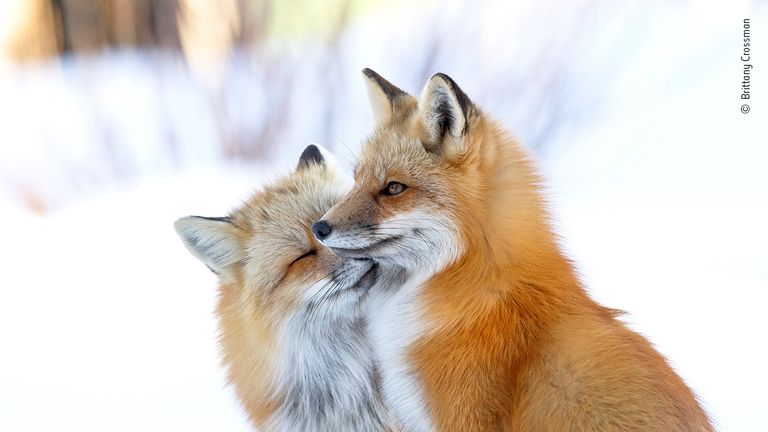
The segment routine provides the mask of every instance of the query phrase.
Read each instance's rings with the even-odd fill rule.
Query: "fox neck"
[[[538,178],[518,145],[494,127],[473,144],[479,144],[466,159],[460,191],[456,193],[457,201],[455,220],[458,225],[460,252],[457,257],[419,286],[416,302],[401,302],[420,306],[411,323],[419,329],[408,341],[390,350],[376,348],[378,352],[395,352],[388,363],[386,357],[382,367],[388,402],[397,401],[398,385],[421,397],[394,406],[402,420],[414,406],[429,406],[428,411],[406,424],[435,423],[420,430],[491,430],[500,428],[494,417],[482,414],[489,405],[498,402],[498,395],[513,394],[528,366],[549,337],[551,327],[582,294],[569,263],[558,249],[555,237],[548,224],[546,211],[538,190]],[[419,370],[417,385],[408,389],[409,377],[396,375],[398,370]],[[456,390],[450,383],[462,382],[462,393],[475,403],[456,404]],[[513,403],[501,403],[498,414],[502,415]]]
[[[476,307],[479,316],[498,300],[523,293],[526,298],[543,303],[565,303],[566,297],[581,296],[582,291],[569,262],[561,252],[549,223],[549,216],[539,189],[540,180],[525,152],[511,137],[494,125],[486,122],[478,125],[483,138],[475,141],[476,147],[471,159],[475,165],[467,168],[469,174],[467,193],[460,192],[461,205],[457,215],[462,254],[441,272],[434,276],[430,285],[440,291],[440,303],[458,307],[466,312],[463,318],[469,318]]]
[[[317,313],[313,308],[305,308],[285,322],[282,332],[281,366],[278,379],[284,402],[271,421],[276,430],[384,430],[388,421],[377,390],[378,376],[372,356],[371,348],[365,337],[365,321],[359,311],[348,310],[345,317],[332,314]]]

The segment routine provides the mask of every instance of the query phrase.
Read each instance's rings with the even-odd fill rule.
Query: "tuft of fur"
[[[709,421],[690,389],[646,339],[628,329],[612,311],[591,300],[556,242],[539,186],[540,180],[524,150],[496,122],[476,107],[449,77],[439,73],[429,80],[420,98],[381,89],[374,104],[390,97],[391,112],[386,112],[363,147],[353,189],[322,218],[334,229],[323,243],[343,257],[371,258],[380,263],[379,279],[369,297],[369,334],[380,366],[385,401],[406,430],[603,431],[712,431]],[[394,181],[408,186],[398,195],[386,194],[386,185]],[[377,93],[369,81],[369,92]]]
[[[383,431],[393,429],[378,389],[379,378],[365,330],[366,324],[360,305],[375,270],[371,261],[339,258],[318,243],[311,234],[310,225],[332,206],[348,188],[349,183],[334,168],[327,155],[315,146],[309,146],[300,159],[296,171],[257,192],[226,218],[186,217],[176,222],[176,230],[190,251],[220,276],[220,295],[217,308],[223,364],[240,400],[254,425],[264,431]]]

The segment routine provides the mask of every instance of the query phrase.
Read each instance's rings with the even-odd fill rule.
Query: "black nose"
[[[332,226],[325,220],[321,220],[314,223],[312,227],[312,231],[318,240],[323,240],[331,234],[332,230]]]

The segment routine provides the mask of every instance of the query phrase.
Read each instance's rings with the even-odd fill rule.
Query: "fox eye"
[[[397,182],[393,181],[388,183],[382,191],[383,195],[393,196],[397,195],[403,192],[407,189],[407,185]]]
[[[291,262],[291,266],[301,260],[307,257],[316,255],[317,253],[317,251],[315,250],[311,250],[300,256]]]

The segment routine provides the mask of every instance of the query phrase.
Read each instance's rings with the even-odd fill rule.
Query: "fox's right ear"
[[[240,229],[233,224],[230,218],[210,218],[198,216],[189,216],[178,219],[174,225],[175,230],[189,251],[215,273],[224,278],[231,280],[232,272],[232,266],[244,258],[244,252],[238,241],[238,234]]]
[[[385,124],[391,122],[398,108],[400,103],[407,99],[415,99],[409,94],[395,86],[375,72],[368,68],[362,70],[365,79],[370,102],[373,110],[375,120],[377,124]]]

